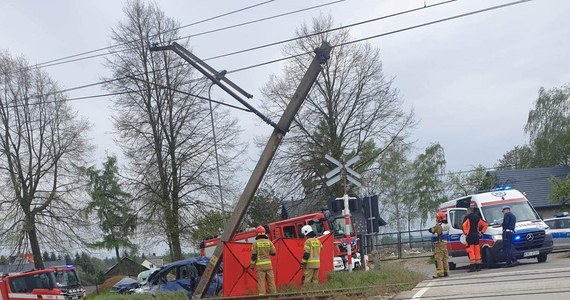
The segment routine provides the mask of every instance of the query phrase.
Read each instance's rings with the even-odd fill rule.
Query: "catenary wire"
[[[507,7],[532,1],[533,0],[521,0],[504,4],[473,11],[466,13],[429,22],[407,27],[400,29],[383,33],[351,41],[336,45],[332,47],[338,47],[359,42],[361,42],[385,36],[402,32],[427,26],[464,17]],[[227,73],[235,73],[283,61],[310,54],[313,52],[306,52],[290,56],[280,58],[256,64],[228,71]],[[66,89],[60,91],[57,93],[62,93],[85,88],[99,85],[109,83],[128,78],[129,77],[121,77],[119,78],[111,79]],[[181,64],[172,68],[184,66],[186,64]],[[143,74],[143,73],[134,74],[135,77]],[[34,98],[38,96],[30,96]]]
[[[248,49],[238,51],[204,59],[204,61],[237,54],[255,50],[267,47],[300,39],[312,36],[337,30],[345,29],[350,27],[359,25],[404,14],[416,11],[420,9],[430,8],[439,5],[457,1],[458,0],[451,0],[414,9],[400,12],[394,14],[383,16],[376,18],[356,23],[349,25],[339,27],[303,36],[285,40],[277,42],[259,46]],[[63,93],[79,89],[81,89],[99,85],[121,80],[128,78],[128,76],[124,76],[119,78],[111,79],[99,82],[66,89],[59,91],[59,92]],[[102,96],[96,95],[91,96],[79,97],[78,98],[90,99],[89,97],[97,98]],[[177,68],[185,65],[185,63],[174,66],[172,68]],[[290,57],[277,60],[279,61],[292,58],[294,57]],[[138,76],[143,75],[143,73],[138,73],[133,76]],[[230,72],[237,72],[240,70],[234,70]],[[299,56],[305,55],[305,53],[298,55]],[[269,63],[267,62],[262,65]]]
[[[395,30],[363,38],[350,41],[332,46],[334,48],[347,45],[366,41],[374,39],[381,37],[403,32],[439,23],[486,12],[533,1],[534,0],[521,0],[507,3],[465,13],[424,23]],[[272,60],[257,64],[228,71],[228,73],[233,73],[242,71],[274,63],[299,57],[304,55],[308,55],[313,53],[311,50],[306,52],[290,56]]]
[[[247,112],[251,112],[250,110],[237,106],[194,94],[176,89],[170,88],[159,84],[149,83],[161,89],[166,89],[189,96],[199,99],[212,102],[220,105],[239,110]],[[62,101],[67,102],[99,98],[115,96],[127,94],[137,93],[139,91],[127,91],[123,92],[117,92],[84,96],[68,98],[59,100],[50,100],[41,102],[41,104],[55,103]],[[5,106],[5,108],[14,108],[24,106],[19,104]],[[137,78],[133,78],[131,79],[147,82],[143,80],[138,78]]]
[[[279,41],[257,46],[232,52],[215,56],[209,57],[202,60],[207,61],[217,59],[234,55],[248,52],[265,48],[295,41],[314,36],[331,32],[345,29],[356,26],[363,25],[369,23],[378,21],[410,13],[451,3],[460,0],[449,0],[416,8],[374,18],[363,21],[357,22],[342,26],[325,30],[318,32]]]
[[[264,5],[276,1],[274,0],[266,1],[228,12],[188,24],[174,28],[170,29],[157,33],[150,36],[151,38],[163,34],[196,25],[217,19],[234,14],[240,12]],[[136,39],[138,40],[133,40],[122,43],[112,45],[76,54],[51,60],[36,64],[32,67],[36,68],[41,67],[46,67],[53,63],[72,58],[106,50],[121,46],[126,45],[133,42],[140,41],[140,39]],[[91,56],[84,59],[96,57],[98,56]],[[106,53],[105,55],[110,54]]]
[[[334,1],[325,3],[301,9],[266,17],[244,22],[219,28],[205,31],[173,39],[173,41],[204,35],[235,28],[281,17],[298,13],[323,7],[341,2],[347,1],[349,0],[336,0]],[[72,58],[105,50],[128,44],[133,42],[140,41],[140,39],[131,41],[95,50],[86,52],[80,55],[74,55],[64,58],[38,64],[29,69],[37,68],[41,68],[54,66],[99,57],[131,50],[132,49],[125,49],[82,57],[69,60],[65,60],[63,59]],[[158,33],[150,37],[154,37],[163,33]]]
[[[205,97],[190,93],[173,88],[163,85],[151,82],[148,81],[143,79],[137,78],[133,76],[129,76],[129,78],[148,84],[153,85],[158,88],[172,91],[203,100],[204,100],[225,106],[239,110],[247,112],[252,112],[251,110],[233,105],[222,102]]]

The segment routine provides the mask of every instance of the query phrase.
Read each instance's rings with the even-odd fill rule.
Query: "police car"
[[[544,222],[550,227],[554,244],[553,247],[554,250],[566,250],[570,249],[570,216],[568,212],[561,212],[555,214],[555,218],[545,219]]]

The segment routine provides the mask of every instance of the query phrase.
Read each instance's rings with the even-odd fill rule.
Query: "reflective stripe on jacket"
[[[311,269],[318,269],[320,266],[320,253],[322,248],[322,244],[319,239],[318,239],[314,237],[313,238],[309,238],[305,241],[304,246],[304,253],[308,253],[309,254],[309,258],[307,260],[303,259],[302,262],[306,264],[306,268]]]
[[[275,247],[271,241],[265,238],[257,240],[253,242],[252,247],[252,258],[256,256],[256,259],[251,261],[251,265],[262,266],[267,266],[268,268],[272,268],[270,256],[275,255],[276,253]]]

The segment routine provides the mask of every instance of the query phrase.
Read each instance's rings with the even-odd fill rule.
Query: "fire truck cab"
[[[4,300],[31,299],[53,299],[70,300],[85,299],[86,294],[80,283],[74,267],[70,266],[58,267],[39,270],[34,270],[18,273],[7,274],[0,277],[0,299]]]

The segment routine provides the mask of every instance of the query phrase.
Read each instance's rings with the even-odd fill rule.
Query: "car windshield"
[[[58,287],[63,287],[79,285],[79,280],[74,270],[59,270],[54,273],[56,274],[55,275],[56,283]]]
[[[507,204],[511,207],[511,212],[515,215],[517,222],[526,221],[530,221],[540,219],[528,201],[522,201]],[[502,209],[505,204],[496,204],[498,205],[483,206],[482,208],[483,216],[487,222],[491,225],[497,225],[502,224],[503,216]]]

